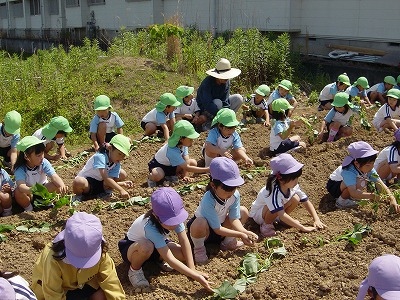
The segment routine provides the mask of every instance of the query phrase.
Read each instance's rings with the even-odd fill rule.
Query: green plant
[[[240,276],[246,280],[246,283],[252,283],[256,282],[258,273],[262,272],[269,269],[271,263],[269,259],[262,260],[259,254],[255,253],[247,253],[242,261],[241,260],[240,266],[238,269]]]
[[[64,206],[69,205],[71,200],[72,195],[66,195],[62,196],[54,192],[49,192],[45,186],[41,184],[37,183],[35,185],[31,187],[31,191],[33,195],[37,196],[38,197],[34,197],[34,206],[40,208],[44,208],[55,207],[53,208],[58,209]]]
[[[360,119],[360,123],[361,127],[367,130],[369,130],[371,129],[371,125],[368,120],[365,107],[366,106],[361,103],[360,97],[357,96],[353,98],[353,103],[359,106],[360,112],[359,111]]]
[[[20,226],[15,227],[16,231],[31,233],[40,232],[46,232],[50,231],[51,227],[51,224],[44,222],[33,220],[29,220],[25,221],[22,221]]]
[[[246,284],[244,280],[242,279],[237,279],[233,286],[229,281],[226,280],[222,283],[220,287],[213,289],[214,293],[214,295],[210,298],[214,300],[225,299],[232,299],[236,298],[237,295],[245,290]]]
[[[344,234],[339,236],[336,240],[339,241],[344,240],[353,245],[358,245],[361,241],[363,237],[363,235],[365,235],[371,232],[372,230],[370,226],[368,225],[363,225],[358,223],[354,225],[353,229],[347,229]]]
[[[308,136],[308,140],[310,144],[313,144],[315,140],[316,137],[318,136],[319,132],[313,128],[313,124],[314,124],[318,121],[317,116],[314,115],[314,116],[309,117],[308,119],[304,117],[300,116],[296,116],[292,118],[295,120],[300,120],[303,122],[307,129],[306,130],[306,135]]]
[[[15,227],[14,225],[6,224],[0,224],[0,242],[2,242],[6,240],[7,238],[7,236],[2,233],[4,232],[8,232],[12,231]]]
[[[126,208],[130,206],[137,205],[143,206],[150,202],[150,197],[146,197],[136,196],[137,197],[132,197],[126,201],[119,201],[113,202],[108,205],[108,210],[113,210],[122,208]]]
[[[313,90],[313,92],[312,90],[309,96],[308,95],[307,105],[312,106],[318,103],[319,103],[319,93],[317,91]]]

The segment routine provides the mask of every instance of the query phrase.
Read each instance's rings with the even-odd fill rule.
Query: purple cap
[[[400,128],[399,128],[394,132],[394,136],[396,140],[396,141],[400,141]]]
[[[271,159],[270,164],[272,171],[273,174],[289,174],[294,173],[300,170],[304,165],[300,163],[289,154],[285,153],[283,153]]]
[[[220,180],[224,185],[231,187],[236,187],[241,185],[244,183],[244,179],[240,175],[239,169],[235,161],[226,157],[217,157],[211,160],[210,167],[210,172],[212,179]]]
[[[383,299],[390,300],[395,300],[400,299],[400,257],[394,255],[388,254],[375,258],[370,264],[367,278],[361,283],[358,294],[356,299],[359,300],[364,299],[367,294],[368,290],[370,286],[375,288],[377,292]]]
[[[64,240],[66,257],[70,264],[77,268],[88,268],[92,267],[99,262],[102,253],[102,249],[101,245],[104,240],[102,233],[102,226],[99,218],[91,214],[83,212],[77,212],[68,219],[65,226],[65,229],[59,233],[53,241],[55,243]]]
[[[188,212],[185,210],[182,199],[178,193],[174,189],[170,187],[162,187],[153,192],[151,196],[151,202],[153,211],[155,215],[159,218],[160,222],[164,224],[169,226],[173,226],[178,225],[183,222],[188,218]]]
[[[345,157],[342,163],[342,167],[345,167],[349,165],[355,159],[368,157],[374,155],[378,153],[378,151],[374,150],[369,144],[363,141],[357,141],[359,142],[354,142],[349,145],[347,149],[348,149],[349,155]]]
[[[1,299],[7,299],[14,300],[16,299],[16,295],[15,291],[13,287],[8,280],[2,277],[0,279],[0,293]]]

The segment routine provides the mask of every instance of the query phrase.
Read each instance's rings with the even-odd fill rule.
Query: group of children
[[[128,278],[135,288],[145,288],[150,285],[141,268],[146,261],[155,261],[164,270],[176,270],[199,282],[206,290],[212,291],[208,275],[196,269],[195,265],[206,264],[209,260],[206,244],[219,243],[221,250],[234,250],[244,245],[253,246],[258,236],[243,226],[250,217],[257,223],[261,237],[276,236],[275,224],[280,222],[304,232],[325,228],[314,207],[298,184],[304,165],[286,152],[306,145],[298,136],[290,134],[301,121],[291,117],[298,101],[289,93],[293,86],[289,80],[282,80],[274,92],[266,85],[260,85],[246,102],[242,123],[246,123],[248,117],[255,118],[257,122],[271,128],[270,147],[273,157],[270,162],[271,173],[249,209],[241,205],[239,188],[244,182],[236,162],[252,165],[253,161],[247,154],[236,128],[240,124],[234,111],[223,107],[215,115],[202,150],[205,166],[198,166],[196,159],[190,158],[188,149],[198,137],[206,118],[201,115],[193,95],[194,87],[179,86],[175,95],[168,93],[162,94],[154,109],[147,113],[140,123],[146,136],[160,132],[166,141],[149,162],[148,186],[155,187],[164,181],[192,180],[188,173],[210,173],[210,182],[193,216],[185,223],[189,215],[179,194],[171,187],[160,187],[151,194],[151,210],[135,219],[118,246],[123,260],[130,264]],[[361,76],[352,87],[347,74],[341,74],[336,82],[324,88],[320,96],[320,109],[329,109],[320,130],[321,138],[326,128],[329,142],[353,134],[347,123],[352,113],[360,109],[351,98],[357,96],[361,99],[357,104],[367,107],[382,94],[386,101],[375,115],[377,129],[395,130],[395,142],[380,153],[365,142],[354,142],[348,146],[349,154],[327,180],[327,190],[335,199],[337,208],[357,206],[357,200],[366,199],[377,201],[388,199],[395,212],[400,212],[400,207],[385,182],[400,179],[399,155],[400,145],[400,130],[396,119],[400,98],[399,89],[393,88],[393,78],[385,78],[383,86],[367,92],[369,82]],[[124,292],[118,278],[113,261],[107,253],[100,220],[95,216],[84,213],[77,213],[68,219],[65,228],[42,252],[35,264],[32,288],[38,299],[56,298],[63,295],[70,299],[85,297],[92,299],[124,299]],[[6,114],[0,129],[0,153],[15,175],[16,185],[3,169],[0,196],[3,216],[11,214],[12,195],[25,212],[33,209],[31,187],[37,183],[45,185],[49,191],[55,191],[62,194],[67,192],[67,188],[48,160],[65,159],[69,155],[64,145],[64,137],[73,130],[63,116],[56,117],[32,135],[19,139],[21,117],[15,110]],[[94,101],[95,115],[90,125],[90,138],[96,151],[73,181],[74,200],[80,201],[99,196],[109,196],[115,189],[123,199],[131,197],[125,189],[134,186],[121,166],[121,162],[130,154],[131,140],[122,134],[123,121],[112,109],[109,97],[100,94]],[[290,214],[301,203],[312,219],[312,227],[302,224]],[[169,231],[175,231],[179,241],[174,242],[168,238]],[[375,184],[381,195],[368,190],[369,183]],[[50,155],[53,146],[57,144],[58,154]]]

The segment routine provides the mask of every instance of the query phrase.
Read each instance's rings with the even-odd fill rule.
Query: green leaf
[[[273,237],[266,239],[264,242],[264,246],[269,249],[269,248],[278,247],[282,247],[283,245],[282,241],[278,238],[274,237]]]
[[[285,247],[283,246],[276,249],[273,249],[272,255],[275,257],[283,257],[287,255],[287,251]]]
[[[234,288],[240,293],[241,293],[245,290],[247,283],[247,279],[243,277],[241,278],[236,280],[234,284],[233,285]]]
[[[219,288],[213,289],[215,298],[216,297],[220,297],[220,299],[234,299],[239,293],[239,291],[234,288],[229,281],[225,280]]]
[[[6,224],[0,224],[0,233],[4,232],[8,232],[13,230],[15,227],[14,225]]]
[[[15,229],[18,231],[25,232],[29,232],[29,228],[28,227],[24,225],[19,225],[21,226],[17,226]]]
[[[62,206],[66,206],[69,205],[70,201],[70,197],[66,196],[64,196],[60,198],[54,203],[54,207],[58,209],[62,207]]]

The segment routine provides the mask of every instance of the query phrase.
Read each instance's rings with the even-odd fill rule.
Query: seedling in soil
[[[40,222],[32,220],[27,220],[29,221],[22,221],[20,225],[15,228],[17,231],[30,233],[41,232],[46,232],[50,231],[52,225],[46,222]]]
[[[8,232],[12,231],[15,227],[14,225],[6,224],[0,224],[0,242],[2,242],[6,240],[7,238],[7,236],[2,233],[4,232]]]
[[[215,289],[213,289],[214,293],[214,295],[210,298],[214,300],[225,299],[233,299],[237,297],[237,295],[245,290],[246,284],[243,279],[238,279],[233,286],[229,281],[225,280],[221,285],[221,286]]]
[[[56,170],[64,168],[73,168],[78,166],[85,162],[86,162],[87,158],[88,157],[90,153],[87,151],[82,151],[82,152],[70,158],[61,161],[65,162],[64,163],[64,165],[56,166],[55,168]]]
[[[177,190],[178,193],[182,195],[185,195],[192,192],[196,190],[205,190],[205,189],[209,182],[209,180],[202,180],[204,181],[195,182],[186,184],[178,189]]]
[[[267,170],[268,169],[264,166],[261,166],[250,169],[245,169],[240,171],[241,176],[246,178],[250,180],[253,180],[255,176],[264,174]]]
[[[315,124],[317,120],[317,116],[313,116],[307,119],[307,118],[299,116],[297,116],[292,119],[297,120],[301,120],[305,125],[307,129],[306,130],[306,134],[308,138],[309,143],[312,145],[314,142],[316,137],[318,136],[319,132],[313,128],[313,124]]]
[[[149,197],[145,197],[137,196],[135,197],[131,197],[129,200],[125,201],[121,201],[113,202],[108,205],[108,210],[113,210],[122,208],[126,208],[130,206],[137,205],[143,206],[151,201]]]
[[[66,206],[70,204],[72,195],[67,195],[61,196],[58,194],[54,192],[49,192],[45,186],[38,183],[35,184],[35,185],[31,187],[31,191],[33,195],[37,196],[34,200],[34,206],[40,208],[48,208],[53,207],[57,209],[61,208],[62,206]]]
[[[364,235],[368,234],[372,231],[371,227],[368,225],[357,224],[359,223],[355,224],[353,229],[347,229],[344,234],[338,237],[337,241],[345,240],[350,244],[354,245],[358,245],[361,241]]]
[[[360,113],[359,111],[360,119],[360,123],[361,127],[367,130],[369,130],[371,129],[371,125],[368,120],[365,107],[364,105],[361,105],[361,102],[360,97],[357,96],[353,98],[353,103],[360,107]]]
[[[242,261],[241,260],[240,266],[238,269],[240,276],[246,279],[246,283],[252,283],[256,282],[258,273],[268,270],[271,264],[269,260],[270,259],[262,260],[259,254],[255,253],[247,253]]]

